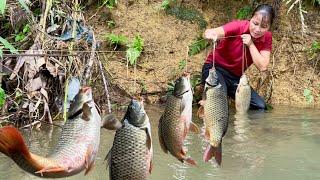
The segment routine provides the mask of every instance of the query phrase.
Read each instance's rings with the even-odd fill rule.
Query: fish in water
[[[196,162],[190,157],[186,157],[186,150],[183,149],[183,144],[187,134],[189,130],[198,133],[199,129],[192,121],[192,105],[193,95],[191,87],[190,79],[190,75],[186,74],[176,80],[174,89],[172,94],[168,95],[164,112],[159,121],[158,130],[158,134],[160,143],[162,150],[166,153],[170,152],[172,155],[182,162],[186,162],[192,165],[196,165]]]
[[[24,170],[36,176],[48,178],[59,178],[71,176],[85,170],[85,176],[94,166],[95,160],[97,155],[100,139],[101,118],[95,106],[92,96],[92,91],[90,87],[82,87],[71,105],[68,114],[68,119],[63,127],[59,141],[52,154],[51,154],[46,157],[39,156],[29,151],[24,141],[22,136],[16,128],[12,127],[6,127],[0,128],[0,151],[15,161],[18,166]]]
[[[208,161],[214,156],[217,163],[221,166],[222,156],[222,139],[227,131],[228,123],[228,115],[229,117],[227,95],[223,87],[219,82],[217,77],[216,70],[213,68],[209,70],[209,75],[206,80],[204,91],[203,98],[199,103],[203,106],[198,109],[202,115],[199,116],[203,117],[205,126],[205,136],[207,140],[208,138],[210,143],[204,153],[203,159],[206,163]]]
[[[128,179],[133,180],[145,180],[151,172],[152,168],[152,160],[153,152],[151,134],[151,128],[150,124],[149,119],[144,109],[143,101],[139,101],[133,99],[129,105],[126,113],[122,121],[122,127],[117,130],[114,138],[113,145],[106,158],[107,160],[107,169],[109,165],[109,172],[110,180],[124,180]]]
[[[243,74],[240,79],[237,88],[235,95],[235,104],[236,110],[238,114],[243,114],[247,112],[249,108],[250,104],[251,94],[251,88],[249,84],[248,83],[248,79],[246,75],[244,74]]]

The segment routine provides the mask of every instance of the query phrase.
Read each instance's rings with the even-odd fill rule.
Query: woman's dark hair
[[[272,25],[274,17],[275,17],[275,13],[273,7],[270,5],[266,4],[262,4],[258,6],[257,6],[253,12],[252,17],[258,13],[262,14],[262,21],[269,23],[271,25]]]

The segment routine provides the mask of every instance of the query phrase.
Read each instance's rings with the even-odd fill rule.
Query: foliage
[[[238,19],[246,19],[250,18],[250,14],[251,15],[253,11],[252,7],[248,6],[246,6],[242,8],[237,12],[236,17]]]
[[[110,9],[114,8],[117,4],[118,3],[117,0],[101,0],[99,4],[101,4],[101,6],[105,6],[104,5],[108,8]]]
[[[107,22],[107,27],[110,28],[110,29],[115,27],[115,25],[116,25],[114,21],[110,20],[108,21]]]
[[[29,24],[26,24],[21,32],[20,32],[15,36],[15,40],[16,42],[20,42],[24,41],[27,35],[30,31],[30,27]]]
[[[3,105],[4,105],[6,97],[5,91],[0,87],[0,107],[1,109]]]
[[[127,43],[127,37],[123,35],[118,35],[114,34],[110,33],[112,34],[108,34],[104,36],[106,40],[107,40],[113,45],[120,46],[118,45],[123,45]]]
[[[161,4],[161,9],[166,10],[170,8],[170,2],[172,2],[172,0],[163,0]]]
[[[184,69],[186,67],[187,61],[185,59],[181,59],[183,60],[179,61],[179,69],[180,71]]]
[[[310,89],[306,88],[305,90],[304,88],[304,93],[303,94],[306,100],[309,104],[313,102],[313,97],[312,93]]]
[[[16,49],[5,39],[4,39],[0,36],[0,57],[2,57],[3,53],[2,51],[3,47],[1,47],[2,44],[4,47],[4,48],[9,49],[11,53],[17,53],[17,49]]]
[[[129,61],[131,65],[136,64],[137,62],[138,57],[140,56],[144,46],[144,41],[138,34],[128,46],[128,48],[126,52],[126,56]]]
[[[6,0],[0,0],[0,13],[3,15],[5,11],[6,5]]]
[[[194,22],[194,21],[198,22],[200,28],[203,29],[207,26],[207,22],[205,20],[203,16],[200,12],[195,9],[190,9],[186,7],[182,6],[178,6],[180,7],[174,7],[166,9],[166,13],[172,15],[176,16],[177,18],[181,20],[186,21]]]
[[[195,40],[197,41],[195,41],[189,46],[189,50],[188,55],[191,56],[197,54],[201,52],[201,50],[205,49],[209,44],[209,42],[201,36],[200,36]]]
[[[169,93],[173,92],[175,85],[175,83],[172,79],[171,81],[167,83],[167,92]]]
[[[309,50],[312,57],[312,58],[316,56],[317,53],[320,53],[320,43],[316,41],[312,43],[310,50]]]

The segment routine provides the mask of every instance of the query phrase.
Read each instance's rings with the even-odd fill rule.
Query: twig
[[[14,116],[14,114],[11,114],[7,116],[0,117],[0,120],[4,120],[10,118],[12,116]]]
[[[38,57],[49,57],[47,56],[62,57],[75,56],[79,56],[79,54],[3,54],[3,57],[19,57],[23,56]]]
[[[96,42],[94,34],[91,36],[93,36],[92,47],[90,56],[87,68],[85,70],[84,75],[83,82],[82,84],[86,85],[86,82],[89,77],[93,63],[94,58],[95,58]]]
[[[29,124],[19,128],[20,129],[28,128],[33,126],[39,123],[42,123],[39,121],[35,121]]]
[[[102,77],[104,85],[107,98],[108,110],[109,113],[113,112],[111,110],[111,105],[110,100],[109,93],[106,80],[104,73],[104,72],[101,62],[99,58],[99,56],[96,57],[98,57],[98,61],[101,72]]]

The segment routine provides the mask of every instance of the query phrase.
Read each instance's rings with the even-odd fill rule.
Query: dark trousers
[[[228,71],[221,67],[217,66],[215,66],[215,67],[217,71],[218,79],[221,84],[227,92],[227,95],[232,98],[235,99],[235,95],[236,91],[240,78],[240,77],[234,75]],[[266,104],[263,98],[261,97],[251,88],[251,92],[250,109],[266,109]],[[211,69],[213,65],[213,64],[204,63],[202,70],[202,75],[201,84],[204,85],[209,73],[209,69]]]

